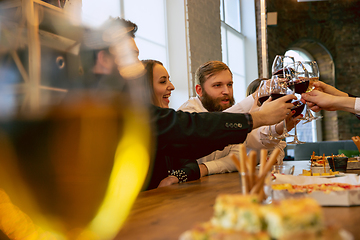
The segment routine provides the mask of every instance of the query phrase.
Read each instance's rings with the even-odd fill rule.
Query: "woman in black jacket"
[[[167,186],[172,184],[195,180],[200,178],[200,170],[194,154],[193,154],[187,149],[183,150],[188,153],[182,156],[181,145],[176,146],[165,144],[159,145],[159,142],[157,145],[157,152],[149,184],[148,189]],[[171,93],[175,88],[173,84],[171,83],[169,74],[161,62],[156,60],[143,60],[142,62],[145,68],[145,83],[149,91],[152,104],[158,107],[165,108],[169,108],[169,105]]]

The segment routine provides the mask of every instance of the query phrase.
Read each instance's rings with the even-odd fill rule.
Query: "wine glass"
[[[286,76],[288,80],[288,84],[289,88],[293,89],[295,96],[298,96],[303,93],[308,89],[309,81],[309,79],[304,77],[299,76],[297,72],[299,68],[303,68],[301,62],[296,62],[286,66],[284,69],[284,73]],[[293,101],[294,106],[290,109],[295,112],[293,116],[294,117],[296,117],[301,114],[304,109],[305,106],[306,105],[299,100]],[[297,127],[295,124],[294,129],[294,140],[290,142],[287,143],[292,144],[301,144],[306,143],[301,141],[300,141],[297,136]]]
[[[278,75],[281,77],[283,77],[283,70],[285,66],[295,62],[294,57],[289,56],[277,55],[276,56],[274,59],[272,66],[272,75]]]
[[[314,88],[313,83],[319,81],[319,69],[317,64],[316,61],[301,61],[302,65],[298,70],[299,76],[299,78],[303,78],[308,79],[309,83],[306,92],[311,92]],[[315,116],[312,114],[310,108],[309,110],[307,104],[306,107],[306,112],[304,118],[301,120],[306,120],[303,124],[310,122],[314,120],[317,120],[322,118],[322,116]]]
[[[8,222],[1,230],[6,234],[13,234],[14,239],[24,239],[23,232],[36,237],[31,239],[112,239],[120,229],[145,181],[150,164],[150,141],[151,135],[147,105],[147,100],[141,77],[143,68],[139,60],[127,58],[117,62],[118,71],[108,77],[124,88],[85,89],[77,85],[73,88],[61,89],[44,85],[47,79],[38,79],[39,75],[32,73],[40,69],[47,69],[48,77],[54,77],[55,72],[44,61],[36,62],[36,68],[32,70],[30,63],[28,78],[22,79],[28,69],[20,69],[21,75],[16,69],[21,63],[13,61],[10,70],[17,86],[8,86],[7,101],[1,101],[0,108],[0,187],[0,205],[6,203],[8,207],[6,212],[0,213],[0,222]],[[112,28],[111,32],[116,39],[107,38],[110,42],[103,43],[118,49],[130,39],[125,39],[124,34],[117,34],[118,28]],[[32,40],[31,44],[24,42],[21,51],[28,51],[32,61],[38,52],[24,47],[41,47],[41,42]],[[36,57],[46,58],[49,64],[56,61],[56,55],[49,55],[43,48]],[[8,52],[14,53],[18,50],[9,47],[9,51],[1,51],[0,59],[10,59]],[[125,68],[125,64],[131,64],[131,71],[120,75]],[[7,81],[6,76],[0,73],[0,84]],[[115,58],[120,56],[116,51],[111,51]],[[97,50],[87,46],[89,53]],[[101,34],[94,42],[104,39]],[[26,67],[27,59],[20,59]],[[2,30],[5,23],[0,26],[0,34]],[[81,36],[74,42],[81,42]]]
[[[286,95],[290,94],[294,94],[294,93],[293,89],[289,88],[288,85],[288,79],[283,77],[281,77],[278,75],[273,75],[271,79],[271,85],[270,94],[272,98],[272,100],[275,100]],[[283,133],[275,138],[280,139],[281,139],[292,136],[288,133],[286,125],[286,119],[284,119],[283,122]],[[290,102],[292,101],[290,100],[289,100]]]
[[[260,83],[258,90],[258,99],[261,105],[270,97],[271,91],[271,79],[266,79],[268,80],[262,80]],[[269,133],[266,137],[266,139],[271,140],[275,139],[275,138],[271,133],[271,126],[269,126]]]

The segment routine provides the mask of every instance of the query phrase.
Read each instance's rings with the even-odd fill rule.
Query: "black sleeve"
[[[252,130],[252,119],[250,114],[230,113],[192,113],[177,111],[167,108],[161,108],[152,106],[152,120],[155,124],[156,129],[157,143],[160,147],[177,144],[185,146],[193,146],[195,145],[199,147],[211,146],[215,150],[220,149],[229,144],[236,144],[244,142],[248,133]]]
[[[223,150],[225,147],[229,145],[226,141],[224,142],[219,142],[215,144],[204,144],[200,142],[193,144],[168,144],[160,146],[158,146],[158,150],[162,151],[164,155],[171,156],[175,156],[179,158],[186,158],[197,159],[205,156],[216,150]]]
[[[186,159],[178,159],[178,161],[174,162],[174,168],[176,173],[175,174],[171,174],[178,177],[180,183],[183,182],[189,181],[196,180],[200,178],[200,169],[198,164],[196,160]]]
[[[196,160],[195,161],[191,160],[188,160],[183,163],[183,167],[181,168],[187,175],[187,181],[191,181],[196,180],[200,178],[200,169],[198,164]]]

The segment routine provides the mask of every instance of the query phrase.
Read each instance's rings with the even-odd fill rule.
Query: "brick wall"
[[[336,87],[341,90],[360,96],[360,12],[360,0],[333,0],[314,2],[302,2],[300,3],[295,0],[266,0],[266,12],[278,12],[277,26],[268,26],[267,30],[268,38],[268,51],[269,67],[271,67],[272,61],[277,54],[284,54],[290,47],[300,47],[312,54],[319,64],[321,77],[320,79]],[[340,111],[338,112],[328,112],[324,113],[323,128],[323,139],[326,140],[350,139],[352,135],[360,135],[360,122],[352,114]],[[257,31],[260,31],[260,22],[258,21]],[[260,0],[256,0],[258,8]]]
[[[221,34],[220,11],[220,0],[187,0],[188,20],[189,30],[188,34],[189,38],[190,64],[192,76],[191,84],[194,84],[194,75],[197,68],[202,64],[208,61],[215,60],[222,61],[221,42]],[[195,89],[193,85],[191,89]]]

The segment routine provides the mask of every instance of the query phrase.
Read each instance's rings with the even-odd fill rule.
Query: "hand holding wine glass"
[[[273,75],[271,79],[271,96],[273,100],[275,100],[286,95],[293,94],[294,94],[294,91],[290,88],[288,86],[288,79],[284,77],[280,77],[277,75]],[[284,119],[283,122],[283,133],[279,136],[276,138],[281,139],[291,136],[288,132],[287,129],[286,119]],[[290,103],[291,101],[292,100],[287,101]]]
[[[313,83],[315,91],[316,90],[318,90],[331,95],[343,97],[348,97],[349,95],[349,94],[338,89],[332,86],[321,81],[317,81]]]
[[[258,100],[261,106],[266,100],[270,99],[269,98],[271,93],[271,79],[267,79],[269,80],[262,80],[259,86],[258,91]],[[265,137],[267,138],[265,139],[271,140],[275,139],[271,133],[271,126],[269,126],[269,135]]]
[[[309,83],[309,78],[307,78],[307,75],[302,76],[301,74],[302,72],[303,66],[301,62],[296,62],[286,66],[284,69],[284,72],[286,76],[289,80],[288,84],[289,88],[293,89],[294,93],[299,94],[301,94],[307,91]],[[299,100],[297,100],[293,102],[292,112],[293,111],[295,111],[293,117],[296,117],[300,115],[303,110],[305,106],[305,104]],[[292,144],[301,144],[305,142],[300,141],[297,136],[297,130],[296,123],[294,127],[295,134],[293,135],[294,139],[293,141],[287,143]]]
[[[254,112],[250,114],[253,115],[253,128],[257,128],[258,126],[271,125],[281,122],[290,114],[292,105],[294,104],[288,102],[296,98],[294,95],[290,94],[274,100],[273,101],[271,97],[266,101],[265,101],[258,111]]]
[[[319,80],[319,70],[316,61],[299,61],[298,67],[297,67],[296,71],[298,75],[297,79],[302,80],[309,81],[308,87],[306,91],[307,92],[311,92],[314,88],[314,83],[318,82]],[[314,117],[307,105],[306,106],[305,105],[306,109],[305,117],[302,119],[305,120],[304,124],[312,121],[315,120],[322,118],[322,116]]]
[[[267,80],[263,80],[260,84],[258,91],[258,95],[259,101],[261,105],[265,105],[265,104],[269,98],[273,101],[275,101],[276,102],[278,98],[285,96],[287,90],[283,90],[286,89],[286,81],[284,78],[280,78],[277,76],[273,76],[272,79]],[[271,133],[271,126],[269,126],[269,134],[266,139],[272,140],[277,138],[274,137]],[[283,130],[278,130],[281,131],[286,132],[287,127],[288,126],[284,125]],[[289,104],[291,102],[291,98],[290,99],[286,100]],[[274,85],[274,79],[278,80]],[[284,87],[283,88],[282,90],[279,86],[280,86]],[[275,91],[274,88],[279,88]],[[279,128],[276,125],[275,129]]]

